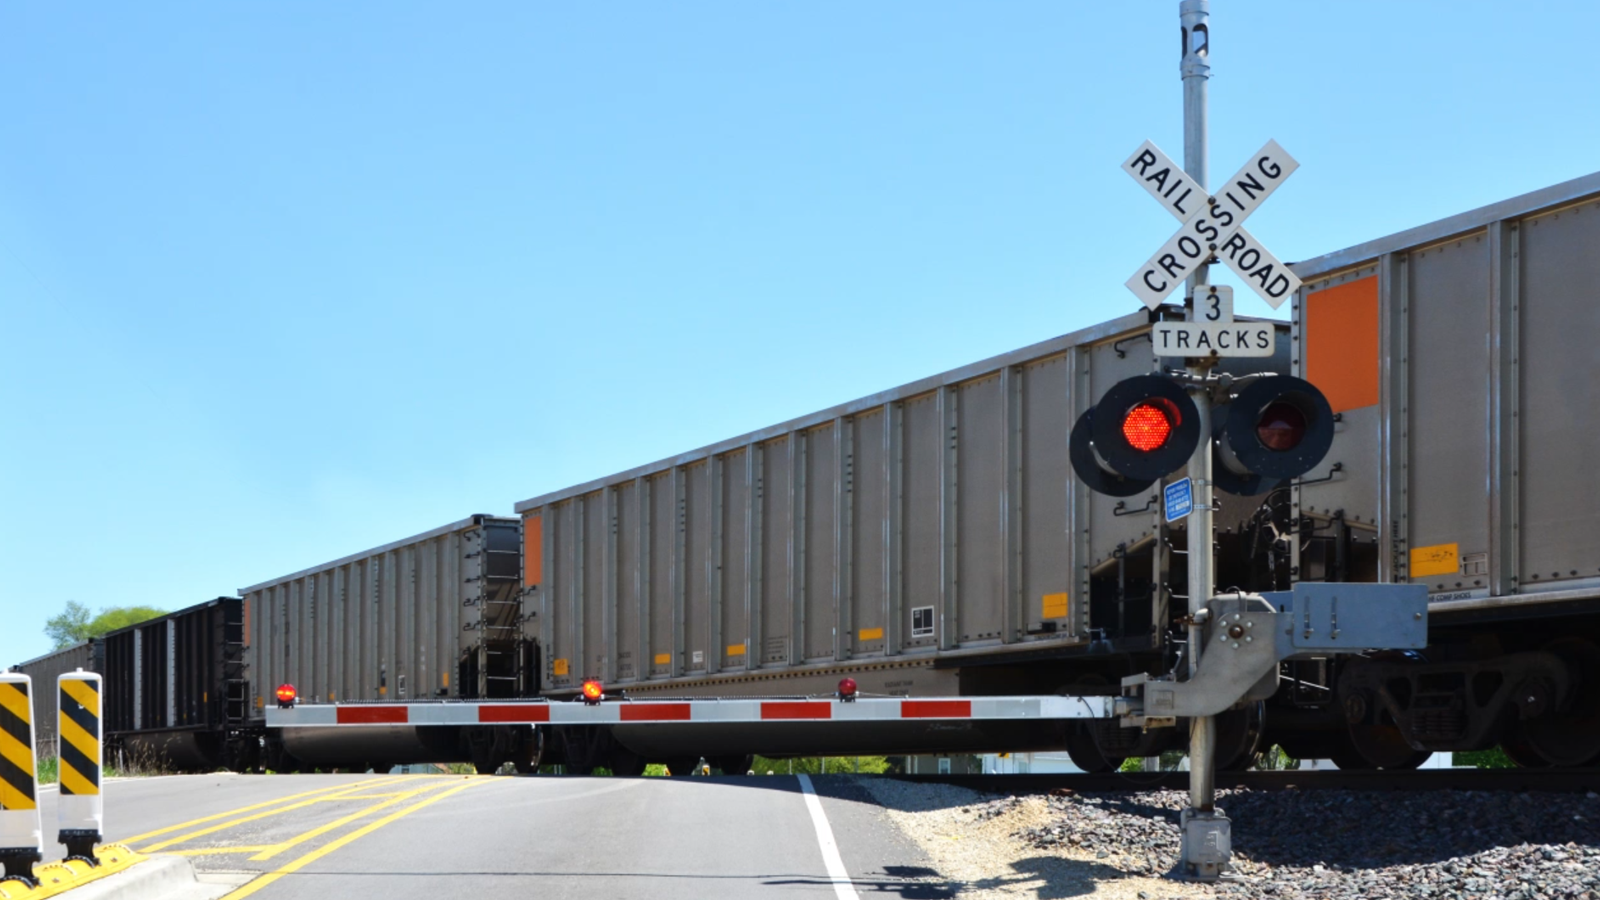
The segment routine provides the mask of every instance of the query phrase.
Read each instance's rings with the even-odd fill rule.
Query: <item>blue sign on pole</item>
[[[1170,523],[1181,519],[1187,516],[1192,512],[1193,504],[1192,484],[1190,478],[1185,477],[1164,487],[1165,513],[1166,521]]]

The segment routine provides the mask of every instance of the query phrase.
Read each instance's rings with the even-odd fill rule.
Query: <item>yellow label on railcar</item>
[[[552,661],[552,673],[556,676],[565,676],[569,674],[569,660],[564,658],[559,658]]]
[[[654,656],[654,664],[660,666],[669,665],[671,661],[671,653],[659,653]]]
[[[737,657],[746,655],[746,645],[742,643],[737,644],[731,644],[726,647],[726,655],[729,657]]]
[[[881,640],[884,635],[884,631],[882,627],[874,628],[861,629],[859,633],[859,640],[863,642],[870,641]]]
[[[1458,544],[1451,543],[1425,547],[1411,548],[1410,553],[1410,576],[1415,578],[1457,573],[1460,569],[1459,552]]]
[[[1042,595],[1042,610],[1041,614],[1044,619],[1062,618],[1069,615],[1069,596],[1066,592]]]

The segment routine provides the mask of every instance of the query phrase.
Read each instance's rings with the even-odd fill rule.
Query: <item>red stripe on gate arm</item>
[[[691,717],[691,705],[687,703],[652,703],[624,704],[619,707],[621,721],[689,721]]]
[[[908,719],[958,719],[971,717],[971,702],[966,700],[903,700],[901,706],[901,717]]]
[[[351,706],[337,708],[336,717],[337,724],[406,724],[408,720],[408,709],[403,706]]]
[[[791,701],[771,701],[761,703],[761,716],[762,720],[785,719],[831,719],[831,702]]]
[[[516,705],[492,705],[480,706],[478,710],[480,723],[529,723],[550,721],[550,708],[545,705],[518,704]]]

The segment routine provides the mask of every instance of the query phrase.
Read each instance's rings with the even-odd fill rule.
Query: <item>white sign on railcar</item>
[[[1300,279],[1241,226],[1246,218],[1257,209],[1300,164],[1271,139],[1216,195],[1206,195],[1177,165],[1150,141],[1146,141],[1121,166],[1183,225],[1125,284],[1148,308],[1153,310],[1201,264],[1213,257],[1228,265],[1275,309],[1301,286]]]

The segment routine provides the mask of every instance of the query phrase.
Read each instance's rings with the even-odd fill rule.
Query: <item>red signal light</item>
[[[858,686],[855,680],[849,677],[845,677],[838,683],[838,696],[841,701],[849,702],[855,700],[858,690]]]
[[[604,699],[603,686],[598,680],[590,679],[584,681],[581,688],[582,697],[586,704],[594,705],[599,703]]]
[[[1141,402],[1134,406],[1125,414],[1121,430],[1129,445],[1138,451],[1149,452],[1161,448],[1168,440],[1179,417],[1176,408],[1166,409],[1158,398]]]
[[[1307,425],[1304,411],[1292,404],[1280,401],[1269,404],[1259,416],[1256,426],[1256,436],[1264,446],[1275,451],[1291,450],[1298,446],[1305,437]]]
[[[286,683],[281,685],[276,689],[275,694],[281,708],[289,708],[293,706],[297,698],[297,692],[295,687],[291,684]]]
[[[1074,472],[1092,491],[1118,497],[1132,496],[1148,489],[1155,481],[1186,465],[1201,440],[1199,410],[1184,388],[1166,376],[1149,374],[1125,379],[1112,386],[1097,404],[1081,413],[1069,435],[1069,457]]]

